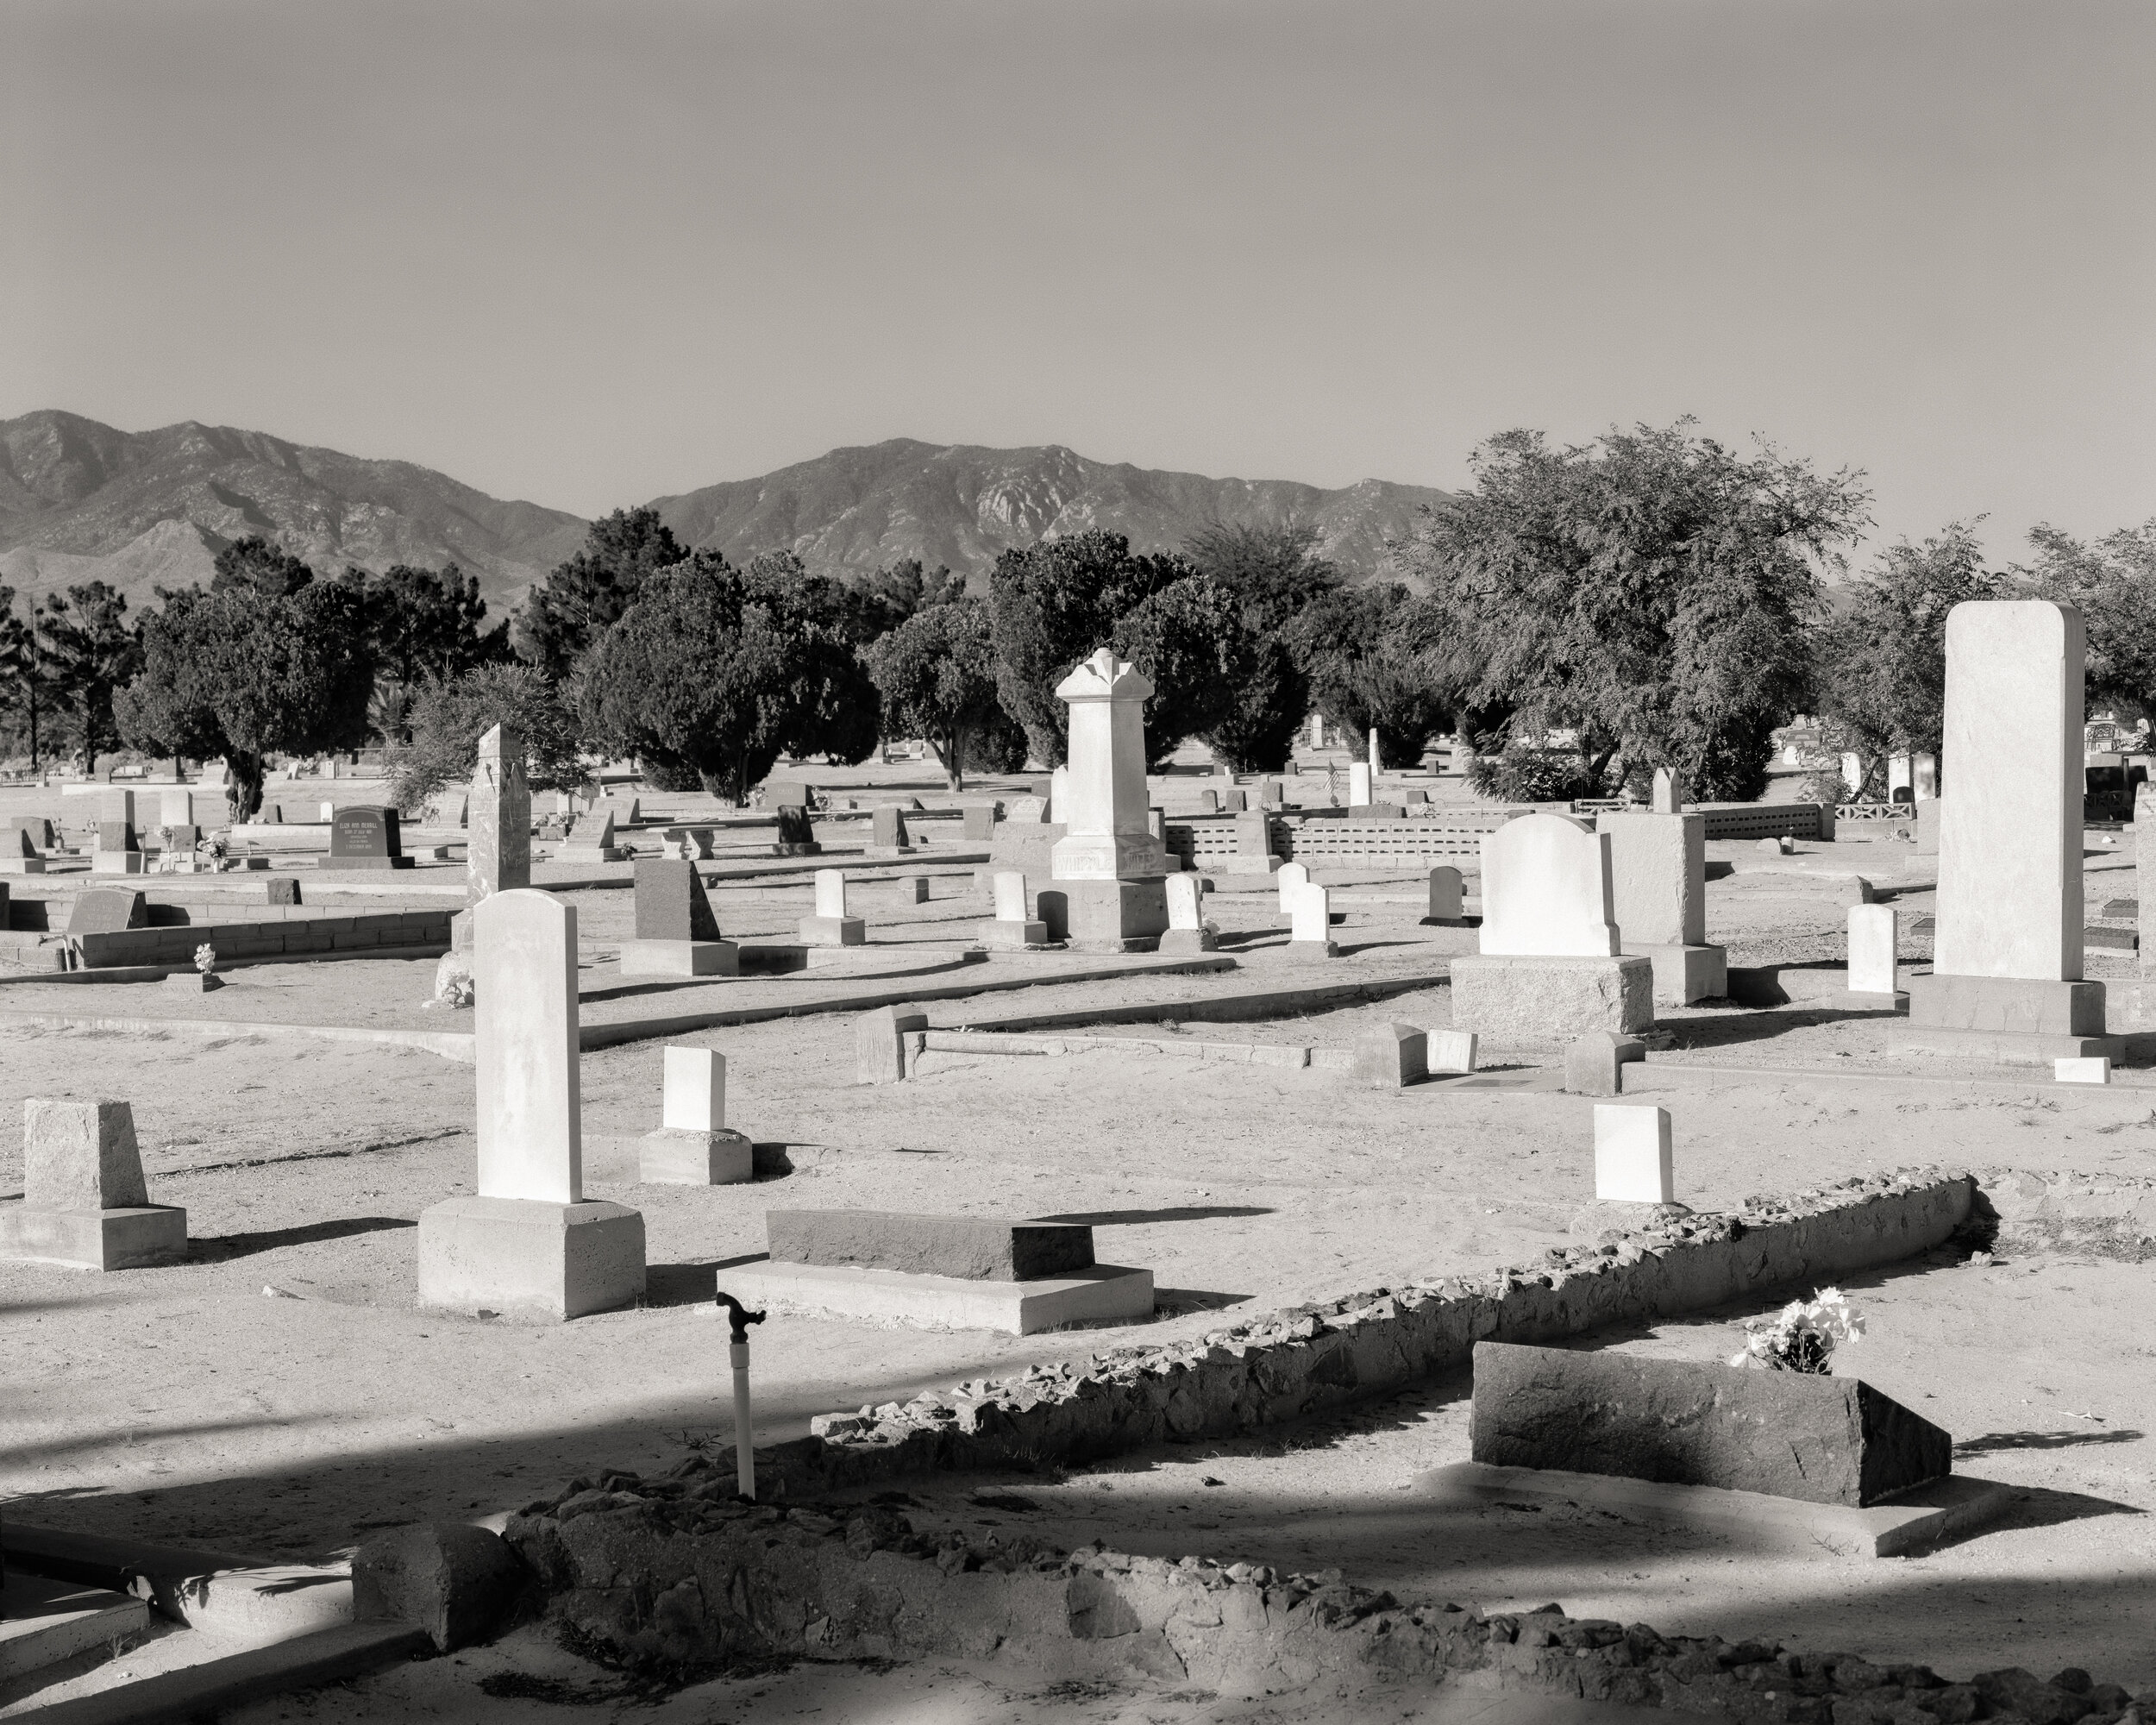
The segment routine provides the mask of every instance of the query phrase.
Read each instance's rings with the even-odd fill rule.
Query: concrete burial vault
[[[721,1276],[728,1291],[743,1299],[835,1315],[1025,1334],[1064,1325],[1137,1321],[1151,1317],[1155,1291],[1150,1270],[1095,1264],[1091,1228],[1086,1225],[855,1210],[772,1210],[766,1214],[769,1260],[728,1269]]]

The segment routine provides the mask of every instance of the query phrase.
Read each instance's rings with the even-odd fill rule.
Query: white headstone
[[[2109,1057],[2074,1057],[2056,1058],[2053,1063],[2055,1082],[2108,1085],[2111,1081],[2111,1063]]]
[[[995,919],[1000,921],[1025,922],[1029,919],[1025,875],[1021,870],[998,871],[993,877]]]
[[[1289,906],[1292,919],[1291,939],[1294,942],[1324,943],[1330,939],[1329,889],[1321,886],[1304,883],[1294,894]]]
[[[816,870],[814,876],[816,914],[821,917],[844,918],[847,914],[847,880],[843,871],[826,869]]]
[[[1367,762],[1357,761],[1350,763],[1348,801],[1351,806],[1366,806],[1374,801],[1372,771]]]
[[[1660,1204],[1674,1202],[1670,1115],[1663,1107],[1640,1104],[1597,1103],[1594,1109],[1595,1195],[1597,1201]]]
[[[1684,787],[1681,780],[1667,768],[1656,769],[1652,783],[1651,812],[1659,814],[1679,814],[1683,812]]]
[[[334,822],[335,806],[333,801],[322,801],[318,806],[318,820],[326,823]]]
[[[1478,1038],[1476,1032],[1456,1030],[1433,1030],[1428,1032],[1426,1057],[1428,1071],[1432,1075],[1452,1075],[1471,1073],[1476,1070]]]
[[[1463,917],[1463,884],[1461,871],[1447,865],[1432,869],[1428,876],[1428,916],[1432,920],[1457,922]]]
[[[1373,779],[1382,770],[1378,732],[1376,727],[1371,727],[1369,732],[1367,762],[1369,770]]]
[[[1202,877],[1194,874],[1187,873],[1169,875],[1165,884],[1170,930],[1199,931],[1202,926]]]
[[[1898,941],[1898,913],[1890,905],[1859,904],[1850,907],[1847,920],[1847,988],[1853,993],[1892,994],[1897,988],[1896,954]]]
[[[1050,791],[1043,819],[1050,823],[1069,820],[1069,770],[1068,764],[1053,768],[1050,775]]]
[[[576,911],[543,891],[524,888],[495,893],[473,908],[478,1155],[479,1195],[573,1203],[582,1201]]]
[[[1067,829],[1051,855],[1052,875],[1058,881],[1157,879],[1168,871],[1161,841],[1150,831],[1142,706],[1154,687],[1139,672],[1104,647],[1070,674],[1055,691],[1069,708],[1069,761],[1063,786],[1054,791],[1052,817]]]
[[[1291,862],[1283,864],[1276,874],[1279,910],[1282,913],[1292,913],[1295,896],[1309,881],[1309,869],[1306,864]]]
[[[1606,812],[1598,818],[1595,826],[1610,848],[1612,916],[1624,940],[1633,945],[1698,945],[1705,943],[1705,815],[1699,813],[1658,813],[1636,809]]]
[[[1537,812],[1510,820],[1480,841],[1482,905],[1479,950],[1485,955],[1617,957],[1621,948],[1613,914],[1609,840],[1568,816]]]
[[[662,1097],[662,1126],[665,1129],[699,1132],[717,1132],[725,1129],[725,1062],[722,1054],[703,1047],[669,1045],[663,1050]]]
[[[192,792],[184,787],[164,789],[160,794],[160,824],[165,826],[195,825]]]
[[[2078,612],[2047,600],[1965,601],[1949,612],[1946,631],[1946,688],[1942,756],[1953,794],[1940,800],[1934,969],[1938,975],[2078,981],[2083,974],[2084,630]]]

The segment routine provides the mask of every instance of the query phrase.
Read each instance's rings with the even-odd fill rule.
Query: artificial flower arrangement
[[[1865,1332],[1865,1323],[1839,1289],[1832,1288],[1816,1292],[1811,1302],[1792,1301],[1769,1326],[1758,1320],[1747,1320],[1745,1346],[1727,1362],[1732,1365],[1825,1375],[1832,1372],[1832,1356],[1839,1344],[1856,1341]]]

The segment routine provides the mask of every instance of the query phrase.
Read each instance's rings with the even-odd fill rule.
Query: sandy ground
[[[415,1218],[472,1179],[471,1069],[411,1049],[167,1032],[121,1034],[1,1024],[0,1109],[32,1095],[122,1095],[133,1101],[155,1198],[187,1206],[196,1248],[188,1264],[102,1276],[0,1264],[0,1324],[13,1391],[0,1406],[0,1491],[13,1518],[284,1556],[326,1555],[387,1524],[509,1509],[599,1465],[664,1466],[689,1442],[730,1441],[722,1332],[705,1314],[728,1264],[759,1251],[769,1206],[871,1207],[1089,1220],[1103,1260],[1152,1267],[1163,1295],[1153,1324],[1025,1339],[775,1317],[755,1336],[760,1439],[798,1434],[809,1415],[1115,1344],[1189,1333],[1285,1303],[1538,1257],[1590,1195],[1587,1102],[1532,1088],[1363,1092],[1337,1076],[1104,1050],[1060,1058],[951,1058],[902,1088],[854,1087],[850,1019],[826,1013],[691,1036],[727,1054],[732,1124],[786,1153],[792,1172],[743,1188],[634,1188],[599,1157],[589,1188],[644,1210],[653,1270],[646,1308],[540,1329],[419,1313],[412,1305]],[[923,1516],[992,1521],[1140,1550],[1244,1557],[1488,1606],[1548,1600],[1677,1632],[1758,1633],[1941,1665],[2077,1664],[2133,1687],[2156,1683],[2151,1535],[2151,1267],[2065,1245],[1985,1267],[1945,1262],[1900,1269],[1860,1290],[1874,1329],[1849,1365],[1947,1427],[1964,1446],[1959,1466],[2027,1490],[2012,1526],[1915,1562],[1746,1550],[1577,1513],[1437,1516],[1407,1490],[1418,1471],[1466,1455],[1464,1384],[1452,1383],[1263,1440],[1130,1457],[1075,1477],[1004,1482],[1040,1508],[984,1515],[956,1481],[914,1489]],[[1776,1070],[1656,1095],[1673,1113],[1681,1195],[1702,1206],[1928,1160],[2046,1174],[2154,1174],[2156,1082],[2141,1074],[2094,1092],[1895,1055],[1879,1015],[1720,1009],[1670,1014],[1677,1044],[1657,1062]],[[1420,928],[1414,881],[1367,873],[1339,883],[1347,959],[1313,968],[1285,957],[1269,890],[1223,892],[1212,901],[1240,969],[1225,975],[1042,987],[934,1007],[932,1021],[1437,969],[1472,935]],[[420,1011],[431,965],[358,961],[245,969],[214,996],[179,999],[150,985],[14,985],[0,1009],[469,1029],[469,1016]],[[1905,909],[1930,908],[1905,846],[1872,838],[1746,865],[1709,886],[1710,929],[1739,963],[1838,958],[1848,872],[1906,885]],[[910,1672],[793,1673],[760,1699],[730,1689],[703,1714],[912,1718],[1212,1718],[1209,1702],[1031,1696],[1007,1673]],[[579,892],[588,1019],[843,989],[821,972],[607,1000],[629,894]],[[260,1717],[523,1717],[530,1702],[460,1712],[500,1649],[364,1684],[332,1713],[261,1711]],[[1434,986],[1375,1006],[1260,1025],[1185,1023],[1170,1036],[1344,1044],[1371,1021],[1448,1024],[1448,990]],[[655,1125],[660,1050],[647,1043],[584,1057],[585,1127],[596,1139]],[[880,917],[878,963],[949,967],[978,902],[943,900]],[[715,891],[727,932],[780,938],[809,905],[807,884]],[[1733,1313],[1605,1342],[1694,1358],[1730,1351]],[[1525,1078],[1559,1051],[1529,1043],[1485,1049],[1485,1062]],[[2132,888],[2091,856],[2090,904]],[[20,1189],[20,1147],[0,1142],[0,1194]]]

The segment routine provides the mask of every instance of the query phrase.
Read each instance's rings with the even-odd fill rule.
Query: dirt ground
[[[12,1392],[0,1404],[0,1494],[10,1518],[280,1557],[328,1556],[384,1525],[505,1510],[601,1465],[666,1466],[690,1443],[730,1443],[723,1330],[707,1314],[727,1265],[759,1252],[768,1207],[865,1207],[1087,1220],[1103,1260],[1151,1267],[1163,1295],[1151,1324],[1024,1339],[775,1316],[755,1336],[759,1440],[799,1435],[810,1415],[1123,1343],[1196,1333],[1286,1303],[1538,1258],[1592,1194],[1587,1102],[1526,1082],[1562,1054],[1554,1044],[1486,1047],[1498,1086],[1368,1092],[1332,1074],[1104,1050],[1060,1057],[945,1057],[903,1087],[856,1087],[849,1016],[821,1013],[686,1036],[727,1055],[730,1123],[784,1152],[792,1172],[736,1189],[640,1188],[604,1141],[655,1125],[660,1044],[646,1041],[583,1057],[588,1190],[644,1211],[652,1270],[646,1306],[549,1329],[457,1318],[413,1306],[415,1219],[473,1178],[472,1069],[416,1049],[167,1029],[117,1034],[34,1023],[51,1013],[469,1030],[470,1016],[422,1011],[430,964],[357,961],[241,969],[216,995],[178,998],[158,985],[19,983],[0,990],[0,1110],[28,1095],[123,1096],[133,1103],[154,1198],[190,1210],[189,1263],[102,1276],[0,1264],[0,1323]],[[993,1483],[1037,1508],[982,1511],[968,1479],[911,1485],[918,1514],[1159,1552],[1244,1558],[1492,1608],[1545,1602],[1683,1634],[1756,1634],[1941,1667],[2079,1665],[2134,1689],[2156,1684],[2156,1272],[2134,1242],[2063,1239],[1896,1268],[1853,1290],[1872,1327],[1846,1364],[1955,1433],[1959,1468],[2022,1490],[2009,1526],[1915,1561],[1754,1549],[1576,1511],[1441,1513],[1414,1500],[1414,1475],[1467,1454],[1465,1383],[1448,1383],[1260,1441],[1165,1448],[1069,1476]],[[1672,1012],[1660,1065],[1730,1069],[1654,1095],[1673,1115],[1680,1196],[1702,1207],[1920,1162],[2071,1176],[2156,1176],[2156,1073],[2093,1091],[1891,1051],[1890,1017],[1796,1007]],[[1369,870],[1338,880],[1342,960],[1291,961],[1269,888],[1225,879],[1211,904],[1237,970],[1037,987],[931,1006],[931,1022],[1147,1000],[1191,1001],[1293,980],[1437,974],[1472,932],[1421,928],[1417,881]],[[1922,915],[1931,879],[1905,846],[1870,834],[1783,860],[1717,846],[1708,926],[1738,964],[1838,959],[1849,875],[1863,874]],[[1042,1697],[1011,1673],[950,1667],[953,1674],[802,1672],[712,1692],[699,1720],[826,1709],[824,1717],[1264,1719],[1186,1697]],[[531,1639],[249,1713],[248,1718],[541,1717],[469,1687],[507,1660],[567,1659]],[[577,892],[587,1020],[844,994],[845,969],[630,995],[613,975],[629,894]],[[1375,1005],[1265,1023],[1134,1026],[1112,1035],[1343,1044],[1373,1021],[1448,1025],[1449,990],[1438,982]],[[980,903],[952,898],[868,910],[885,948],[847,964],[949,979]],[[781,939],[810,900],[807,882],[713,891],[728,935]],[[1727,1354],[1743,1314],[1730,1312],[1600,1343],[1697,1359]],[[2100,850],[2090,857],[2091,911],[2132,884]],[[20,1189],[20,1146],[0,1141],[0,1199]]]

